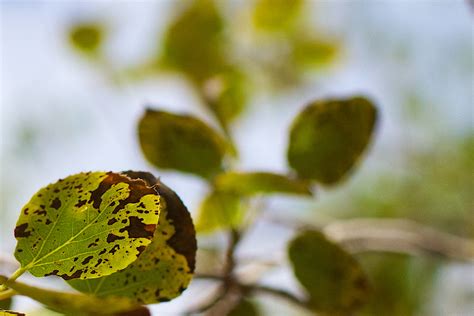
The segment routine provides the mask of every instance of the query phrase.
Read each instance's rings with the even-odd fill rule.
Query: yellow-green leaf
[[[95,278],[110,274],[123,269],[136,260],[150,243],[158,223],[160,210],[163,208],[160,196],[142,180],[133,180],[125,175],[109,172],[95,172],[91,173],[81,173],[62,179],[39,190],[23,208],[15,229],[17,244],[15,256],[21,264],[22,270],[26,270],[35,276],[58,275],[64,279],[85,278]]]
[[[292,240],[289,245],[289,258],[292,264],[294,273],[296,277],[306,290],[309,297],[310,304],[315,310],[329,313],[332,315],[348,315],[365,303],[370,292],[370,286],[365,274],[361,267],[354,257],[353,257],[338,245],[326,239],[324,235],[316,231],[307,231],[302,233]]]
[[[144,115],[140,120],[138,128],[139,137],[141,148],[147,160],[158,168],[167,169],[172,169],[184,172],[195,174],[205,178],[209,178],[222,170],[223,159],[229,145],[226,142],[220,135],[203,122],[191,116],[174,114],[162,111],[148,109]]]
[[[296,39],[294,43],[293,52],[293,57],[295,62],[301,67],[305,69],[308,67],[318,67],[327,65],[333,61],[337,55],[340,49],[338,43],[328,40],[320,38],[312,38],[302,37]]]
[[[247,173],[229,172],[216,176],[215,180],[215,185],[219,190],[233,192],[242,195],[250,195],[262,193],[265,194],[272,194],[277,193],[288,194],[305,195],[312,196],[311,188],[308,182],[304,180],[294,179],[279,174],[264,172],[251,172]]]
[[[104,30],[102,25],[95,23],[82,23],[73,26],[69,32],[69,39],[72,46],[81,52],[90,55],[94,55],[98,54],[101,47],[104,35]]]
[[[212,191],[203,201],[200,207],[197,220],[196,227],[197,231],[201,233],[210,233],[223,228],[236,228],[243,222],[244,213],[242,197],[232,192],[216,191]]]
[[[301,0],[261,0],[257,1],[254,9],[253,18],[254,25],[258,28],[267,31],[290,31],[295,25],[295,23],[301,12],[303,1]]]
[[[99,298],[94,296],[72,293],[62,292],[44,289],[27,285],[20,282],[12,281],[5,283],[21,295],[27,296],[43,304],[52,310],[67,315],[81,316],[112,315],[117,316],[121,315],[146,316],[150,315],[148,309],[126,298],[122,297]],[[4,276],[0,276],[0,283],[4,283],[8,280]]]
[[[178,70],[183,72],[196,82],[201,83],[215,74],[221,72],[225,67],[225,56],[223,52],[223,22],[213,0],[194,0],[189,5],[177,18],[171,25],[165,35],[163,58],[165,63]]]
[[[0,310],[0,316],[25,316],[26,314],[18,312],[16,312],[9,310]]]
[[[350,171],[357,162],[369,143],[376,123],[377,113],[375,106],[367,99],[362,97],[354,97],[349,99],[334,99],[315,101],[305,108],[296,118],[291,127],[289,140],[288,159],[290,166],[295,170],[300,178],[313,179],[328,185],[338,182]]]
[[[130,177],[143,179],[161,195],[166,203],[166,208],[161,211],[159,223],[152,242],[136,261],[125,269],[103,278],[88,280],[72,280],[67,282],[80,292],[92,293],[98,296],[126,296],[137,302],[145,304],[152,304],[158,302],[169,301],[177,296],[186,289],[192,277],[195,265],[195,258],[197,245],[193,223],[189,213],[183,203],[175,193],[150,174],[141,172],[125,172]]]

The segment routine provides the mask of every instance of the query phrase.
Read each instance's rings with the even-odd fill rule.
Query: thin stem
[[[271,295],[277,297],[282,298],[294,304],[306,309],[310,308],[309,302],[301,299],[291,293],[284,290],[261,285],[242,285],[243,289],[247,292],[251,292]]]
[[[3,291],[7,289],[8,287],[6,284],[9,282],[14,281],[20,277],[21,275],[27,271],[27,269],[25,268],[20,267],[3,283],[5,284],[0,285],[0,291]]]
[[[17,294],[17,292],[12,289],[8,289],[6,290],[0,291],[0,301],[8,299],[13,296]]]

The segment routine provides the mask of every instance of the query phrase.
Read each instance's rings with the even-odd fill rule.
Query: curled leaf
[[[366,276],[356,259],[344,250],[338,245],[326,239],[324,235],[316,231],[307,231],[300,234],[289,243],[289,257],[296,277],[306,290],[309,297],[310,304],[315,310],[329,313],[332,315],[349,315],[364,304],[367,300],[370,291],[370,287]]]
[[[150,316],[149,310],[145,307],[141,306],[127,298],[121,297],[99,298],[94,296],[72,293],[68,293],[44,289],[27,285],[20,282],[12,281],[7,281],[6,277],[0,275],[0,283],[4,283],[21,295],[27,296],[43,304],[54,311],[68,315],[81,316],[109,315],[120,316],[130,315],[131,316]]]
[[[108,276],[97,279],[87,280],[72,280],[68,283],[80,292],[92,293],[100,297],[113,296],[124,296],[130,298],[134,301],[145,304],[167,301],[173,299],[186,289],[191,279],[195,267],[196,243],[194,227],[189,212],[176,194],[152,175],[144,172],[124,172],[130,177],[136,179],[142,179],[155,189],[163,198],[167,206],[161,211],[159,223],[152,242],[136,261],[125,269]]]
[[[229,148],[227,142],[218,134],[206,124],[195,117],[184,115],[178,115],[162,111],[148,109],[144,115],[140,120],[138,128],[139,137],[141,148],[147,160],[158,168],[167,169],[172,169],[184,172],[195,174],[205,178],[211,177],[222,170],[223,159],[226,152]]]
[[[278,193],[304,195],[311,196],[312,194],[309,183],[303,180],[293,179],[283,175],[266,172],[251,172],[247,173],[230,172],[217,175],[214,181],[215,181],[215,185],[219,190],[237,193],[243,195],[250,195],[262,193],[267,194]]]
[[[137,259],[150,243],[158,223],[159,215],[163,207],[161,198],[157,192],[143,181],[132,179],[122,174],[107,172],[92,172],[73,175],[45,187],[38,191],[23,208],[15,229],[17,244],[15,256],[21,264],[22,269],[36,276],[58,275],[64,279],[87,278],[96,278],[113,273],[126,267]]]
[[[299,177],[307,179],[313,179],[327,185],[334,184],[342,179],[356,164],[369,143],[376,123],[377,113],[375,106],[367,99],[362,97],[354,97],[349,99],[332,99],[313,102],[302,111],[295,119],[290,129],[289,144],[287,155],[290,166],[296,171]]]

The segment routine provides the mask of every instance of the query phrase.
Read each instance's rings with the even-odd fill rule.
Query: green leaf
[[[142,180],[133,180],[125,175],[109,172],[94,172],[92,173],[81,173],[62,179],[39,190],[23,208],[15,229],[17,244],[15,255],[21,264],[22,270],[26,270],[35,276],[58,275],[64,279],[85,278],[95,278],[110,274],[123,269],[136,260],[150,243],[156,228],[162,207],[160,196]]]
[[[9,310],[0,310],[0,316],[25,316],[26,314],[18,312],[16,312]]]
[[[15,281],[7,281],[6,277],[0,275],[0,283],[4,283],[21,295],[27,296],[45,305],[54,311],[66,314],[66,315],[83,316],[106,315],[121,315],[146,316],[150,315],[148,309],[135,303],[126,298],[113,297],[101,299],[94,296],[62,292],[44,289],[31,286]]]
[[[267,194],[278,193],[304,195],[311,196],[312,194],[310,184],[304,180],[292,179],[283,175],[265,172],[254,172],[246,173],[228,172],[216,176],[215,180],[215,185],[219,190],[231,192],[242,195],[251,195],[261,193]]]
[[[104,35],[104,30],[102,25],[95,23],[82,23],[73,26],[69,32],[69,39],[72,46],[81,52],[90,55],[94,55],[98,54],[101,47]]]
[[[317,67],[324,66],[330,64],[334,60],[338,53],[340,49],[338,43],[331,41],[319,38],[311,38],[303,37],[295,39],[293,50],[293,57],[295,62],[301,67],[305,69],[308,67]]]
[[[138,128],[139,137],[141,148],[147,160],[158,168],[167,169],[173,169],[184,172],[195,174],[205,178],[210,178],[219,172],[223,169],[222,165],[224,156],[229,147],[225,140],[205,123],[191,116],[174,114],[162,111],[148,109],[145,114],[140,120]]]
[[[290,1],[286,0],[258,0],[254,8],[253,19],[254,25],[259,29],[267,31],[291,31],[294,27],[297,20],[301,12],[303,1],[301,0],[294,0]]]
[[[163,58],[165,63],[178,70],[183,72],[196,82],[201,83],[215,74],[220,72],[226,67],[225,56],[223,52],[223,22],[213,0],[194,0],[171,25],[165,35]]]
[[[161,211],[159,223],[152,242],[134,263],[123,270],[102,278],[89,280],[72,280],[67,282],[80,292],[92,293],[100,297],[113,295],[128,297],[139,303],[150,304],[171,300],[185,290],[191,280],[195,265],[195,258],[197,245],[192,220],[189,213],[183,203],[175,193],[158,180],[148,173],[126,172],[128,176],[145,180],[149,186],[153,186],[166,202],[166,208]]]
[[[292,240],[289,245],[289,258],[292,264],[295,276],[304,287],[309,295],[310,303],[317,311],[329,312],[332,315],[347,315],[363,305],[367,300],[370,291],[370,287],[364,272],[358,262],[338,245],[326,239],[324,235],[316,231],[305,231]]]
[[[236,228],[243,222],[244,213],[242,197],[231,192],[217,191],[212,191],[203,201],[199,210],[196,226],[197,231],[201,233],[210,233],[223,228]]]
[[[229,312],[228,316],[258,316],[259,314],[258,309],[253,302],[247,299],[243,299]]]
[[[290,166],[295,170],[300,178],[313,179],[327,185],[334,184],[342,179],[353,167],[357,162],[369,143],[375,126],[377,115],[376,109],[370,101],[362,97],[354,97],[349,99],[332,99],[313,102],[302,111],[296,118],[291,127],[289,139],[289,145],[287,154]]]
[[[12,303],[12,299],[10,298],[6,299],[0,299],[0,310],[7,310],[11,307]],[[1,295],[1,291],[0,293]]]

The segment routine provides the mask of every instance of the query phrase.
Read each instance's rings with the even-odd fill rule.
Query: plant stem
[[[7,290],[0,291],[0,301],[3,300],[5,300],[17,294],[17,292],[12,289],[5,289]]]
[[[8,285],[5,285],[9,282],[14,281],[22,275],[28,269],[20,267],[3,283],[5,284],[0,285],[0,291],[3,291],[7,289],[8,287]]]

